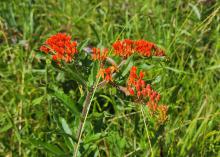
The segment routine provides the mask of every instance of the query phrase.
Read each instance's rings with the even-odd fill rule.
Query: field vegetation
[[[166,156],[179,157],[193,156],[215,157],[220,156],[220,10],[220,1],[214,0],[97,0],[0,0],[0,156],[7,157],[22,156],[26,157],[51,156],[73,156],[77,140],[76,136],[86,94],[83,84],[82,74],[76,70],[82,71],[87,83],[90,87],[96,80],[97,64],[90,60],[88,49],[92,47],[111,48],[113,43],[119,39],[129,39],[136,40],[143,39],[155,43],[165,52],[166,56],[135,59],[135,56],[126,62],[118,74],[120,84],[125,84],[130,68],[135,65],[145,73],[145,79],[161,96],[161,103],[168,106],[167,120],[160,124],[151,114],[146,105],[136,103],[132,97],[126,95],[114,86],[108,84],[96,90],[91,98],[91,106],[84,126],[77,156],[118,157]],[[50,36],[59,32],[66,33],[78,42],[78,50],[81,55],[81,60],[76,60],[78,67],[74,68],[73,63],[58,65],[49,59],[40,49],[43,44]]]

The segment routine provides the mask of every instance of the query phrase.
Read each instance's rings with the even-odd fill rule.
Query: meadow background
[[[128,38],[135,39],[145,39],[156,43],[166,51],[167,59],[161,63],[157,60],[143,61],[137,64],[148,73],[149,80],[153,80],[154,88],[162,94],[162,103],[169,105],[168,120],[164,125],[154,125],[150,119],[145,119],[148,127],[153,153],[151,152],[139,106],[132,103],[131,99],[125,96],[114,88],[110,86],[96,92],[82,138],[83,142],[80,146],[81,156],[110,156],[114,157],[131,156],[139,157],[144,156],[192,156],[196,157],[201,156],[215,157],[220,156],[220,18],[220,2],[216,0],[102,0],[0,0],[0,156],[6,157],[19,156],[29,157],[42,156],[72,156],[79,116],[81,111],[84,92],[71,74],[63,72],[50,63],[46,62],[45,58],[41,56],[39,48],[48,37],[59,32],[65,32],[85,45],[110,47],[120,33],[120,39]],[[91,65],[90,60],[85,60],[85,64]]]

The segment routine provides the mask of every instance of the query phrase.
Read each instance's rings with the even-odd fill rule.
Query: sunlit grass
[[[144,69],[150,81],[154,80],[154,87],[161,92],[163,103],[169,105],[169,118],[166,124],[161,126],[155,126],[151,124],[151,120],[147,108],[143,106],[144,116],[141,111],[141,106],[133,103],[121,93],[112,88],[103,88],[104,93],[96,90],[83,135],[84,140],[80,147],[81,156],[154,156],[197,156],[220,156],[220,150],[220,108],[220,51],[220,16],[219,1],[161,1],[157,0],[147,1],[141,0],[133,1],[113,0],[103,1],[72,1],[68,0],[62,1],[23,1],[15,0],[9,2],[5,0],[0,2],[0,156],[72,156],[73,146],[76,142],[75,138],[84,94],[83,88],[74,81],[73,76],[55,68],[42,56],[38,56],[40,46],[49,35],[62,31],[70,34],[80,42],[86,45],[110,46],[120,34],[121,39],[125,38],[138,39],[142,38],[156,43],[166,50],[167,58],[160,64],[157,59],[152,59],[151,65],[148,60],[136,64]],[[76,108],[71,110],[70,104]],[[85,62],[89,66],[90,62]]]

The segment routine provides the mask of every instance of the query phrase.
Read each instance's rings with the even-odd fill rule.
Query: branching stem
[[[79,147],[81,138],[83,131],[84,126],[86,121],[91,104],[93,98],[96,90],[98,88],[100,88],[107,84],[109,82],[105,81],[105,80],[99,83],[100,77],[99,77],[97,81],[95,83],[90,90],[90,91],[87,92],[87,95],[83,105],[82,115],[81,116],[79,126],[78,125],[76,140],[77,138],[77,144],[75,146],[73,157],[77,157]],[[118,65],[118,69],[119,68],[125,64],[125,60],[122,60],[120,64]],[[123,91],[122,87],[118,87]],[[114,78],[115,74],[115,72],[113,75]]]

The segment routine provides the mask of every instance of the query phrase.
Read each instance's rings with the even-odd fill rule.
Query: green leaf
[[[79,51],[82,51],[84,47],[88,44],[89,40],[90,39],[86,39],[84,42],[80,42],[78,48]]]
[[[72,132],[69,126],[64,118],[60,117],[59,119],[62,125],[62,127],[65,133],[72,136]],[[74,145],[73,141],[70,137],[68,138],[70,142],[72,145],[73,147]]]
[[[96,74],[97,76],[99,66],[97,61],[95,62],[93,62],[93,66],[92,67],[91,72],[88,79],[88,86],[91,87],[94,83],[97,78],[96,79]]]
[[[160,82],[162,78],[160,74],[159,76],[157,76],[153,82],[152,83],[152,84],[156,84]]]
[[[59,155],[63,155],[67,154],[60,149],[60,148],[53,144],[49,143],[34,139],[31,139],[30,141],[32,144],[38,148],[41,147],[49,152],[53,153],[51,154]]]
[[[71,135],[72,135],[72,132],[69,126],[64,118],[60,117],[60,119],[59,119],[62,125],[62,127],[65,133]]]
[[[12,128],[13,125],[10,123],[6,124],[8,125],[3,125],[2,129],[1,127],[0,129],[0,133],[6,132],[7,131],[11,128]]]
[[[220,69],[220,64],[212,66],[206,68],[206,70],[216,70]]]
[[[54,96],[62,102],[65,106],[66,107],[69,109],[70,109],[70,111],[76,115],[79,115],[79,112],[75,104],[74,104],[72,99],[62,91],[56,90],[55,92],[54,90],[53,96]]]
[[[150,58],[154,61],[160,61],[158,62],[162,61],[160,62],[165,61],[166,61],[166,57],[164,56],[153,56]]]
[[[41,59],[45,59],[47,55],[45,54],[47,53],[41,52],[37,52],[35,55],[36,58]]]
[[[122,69],[123,72],[122,73],[123,78],[128,72],[129,74],[129,72],[131,68],[134,64],[133,59],[133,57],[130,57],[126,62],[125,66],[123,67],[126,67]]]
[[[72,65],[71,67],[67,65],[65,65],[65,71],[69,74],[71,75],[69,76],[73,77],[71,78],[77,81],[79,83],[85,87],[87,86],[87,84],[84,77],[81,73],[81,72],[76,69],[75,65]]]
[[[96,37],[99,43],[100,41],[100,39],[99,34],[96,29],[95,26],[96,25],[90,24],[90,26]]]
[[[156,66],[152,65],[146,64],[142,64],[138,67],[140,67],[140,69],[147,70],[149,70],[153,68],[154,67]]]
[[[40,104],[44,98],[44,96],[40,96],[42,97],[39,97],[33,100],[32,103],[33,106],[36,105]]]
[[[201,15],[199,10],[197,6],[190,3],[189,2],[189,6],[193,8],[192,9],[196,15],[199,20],[201,19]]]
[[[101,133],[95,133],[97,134],[87,136],[84,140],[84,144],[85,144],[98,141],[98,140],[102,139],[102,138],[107,136],[107,134]]]
[[[166,66],[165,68],[164,66],[164,68],[172,71],[178,73],[191,74],[188,72],[184,71],[174,68]]]

